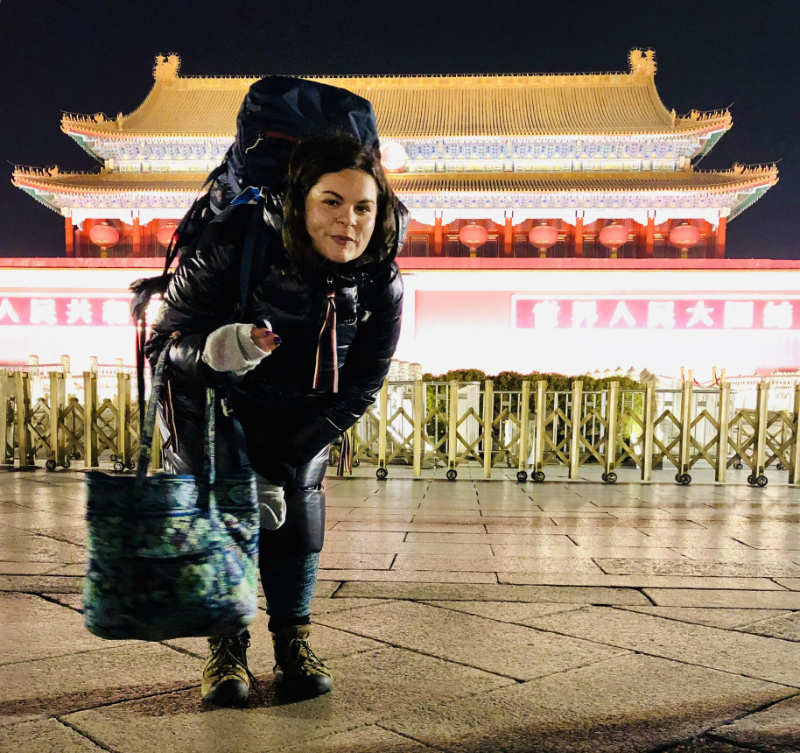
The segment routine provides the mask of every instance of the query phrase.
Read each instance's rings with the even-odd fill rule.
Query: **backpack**
[[[294,145],[307,137],[333,131],[354,135],[359,142],[375,149],[379,148],[375,115],[369,101],[347,90],[303,79],[285,76],[267,76],[251,85],[238,112],[235,139],[221,162],[205,179],[200,194],[180,221],[166,250],[163,273],[156,277],[138,279],[129,286],[133,294],[131,311],[136,327],[136,355],[140,410],[144,415],[144,346],[146,338],[146,309],[153,294],[166,292],[171,276],[170,268],[176,257],[192,254],[206,225],[231,203],[263,203],[268,195],[273,199],[285,189],[288,175],[288,163]],[[256,229],[251,227],[245,246],[240,276],[242,304],[245,298]],[[263,213],[256,210],[255,219]]]
[[[237,118],[236,136],[221,162],[205,179],[200,194],[180,221],[166,250],[164,270],[160,276],[137,280],[129,286],[134,295],[131,306],[134,322],[143,323],[146,308],[152,295],[165,292],[171,275],[170,268],[177,256],[192,253],[203,230],[208,223],[242,194],[242,203],[251,203],[258,194],[280,194],[286,187],[289,158],[294,145],[308,137],[330,131],[350,133],[361,143],[379,149],[375,114],[369,101],[347,90],[303,79],[285,76],[268,76],[252,84],[242,103]]]

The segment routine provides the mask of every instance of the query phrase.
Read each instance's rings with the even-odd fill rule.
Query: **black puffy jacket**
[[[274,215],[260,230],[260,241],[254,254],[249,295],[243,312],[240,306],[240,264],[245,234],[252,231],[253,212],[260,211],[260,205],[246,204],[229,207],[205,228],[194,254],[182,260],[170,283],[145,351],[152,362],[165,347],[169,347],[170,389],[175,414],[201,417],[206,386],[223,387],[229,394],[247,435],[259,431],[259,442],[248,440],[254,468],[277,480],[269,471],[277,462],[297,467],[311,458],[355,422],[373,401],[386,375],[399,337],[403,287],[395,258],[397,247],[382,250],[380,258],[366,256],[344,265],[323,262],[313,279],[302,278],[286,254]],[[254,323],[267,319],[283,343],[254,370],[241,377],[213,372],[201,359],[207,335],[217,328],[233,321]],[[197,451],[197,436],[184,438],[182,446]],[[272,455],[267,466],[264,459],[252,456],[254,446],[259,454]],[[173,332],[181,332],[178,338],[169,340]]]

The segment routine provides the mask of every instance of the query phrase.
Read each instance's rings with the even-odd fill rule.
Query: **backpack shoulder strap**
[[[251,290],[251,284],[256,248],[260,246],[262,238],[263,224],[262,215],[264,203],[260,195],[259,199],[252,212],[245,235],[240,265],[240,295],[239,306],[240,316],[243,316],[246,310]]]

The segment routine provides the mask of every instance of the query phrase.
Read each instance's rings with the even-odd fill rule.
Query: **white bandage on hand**
[[[278,485],[272,484],[261,476],[257,476],[257,485],[260,514],[260,527],[266,530],[276,530],[282,526],[286,519],[286,505],[283,488]]]
[[[207,337],[201,360],[208,364],[213,370],[221,372],[232,372],[239,377],[253,369],[270,353],[262,350],[252,341],[251,334],[253,324],[235,323],[222,326],[215,330]]]

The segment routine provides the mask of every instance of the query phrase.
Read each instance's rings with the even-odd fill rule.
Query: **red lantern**
[[[485,227],[475,224],[469,224],[462,227],[458,237],[460,242],[469,248],[470,252],[470,256],[475,256],[478,248],[487,242],[488,238],[488,233]]]
[[[168,223],[161,226],[158,230],[156,235],[156,239],[159,244],[164,247],[168,246],[174,235],[177,229],[177,223]]]
[[[104,222],[91,228],[89,236],[92,243],[100,247],[102,256],[105,256],[107,249],[117,244],[120,237],[119,231],[114,227]]]
[[[700,234],[698,228],[687,223],[684,223],[673,228],[669,234],[669,242],[674,246],[680,249],[682,258],[686,257],[689,248],[695,246],[699,242]]]
[[[554,245],[558,240],[558,232],[556,228],[547,224],[535,226],[531,229],[528,236],[530,243],[538,249],[540,257],[545,257],[547,249]]]
[[[601,244],[610,250],[610,258],[616,258],[618,249],[628,241],[628,229],[623,225],[613,223],[601,228],[598,238]]]
[[[387,172],[399,172],[403,171],[408,161],[408,157],[405,149],[399,142],[385,142],[381,147],[381,161],[382,165]]]

